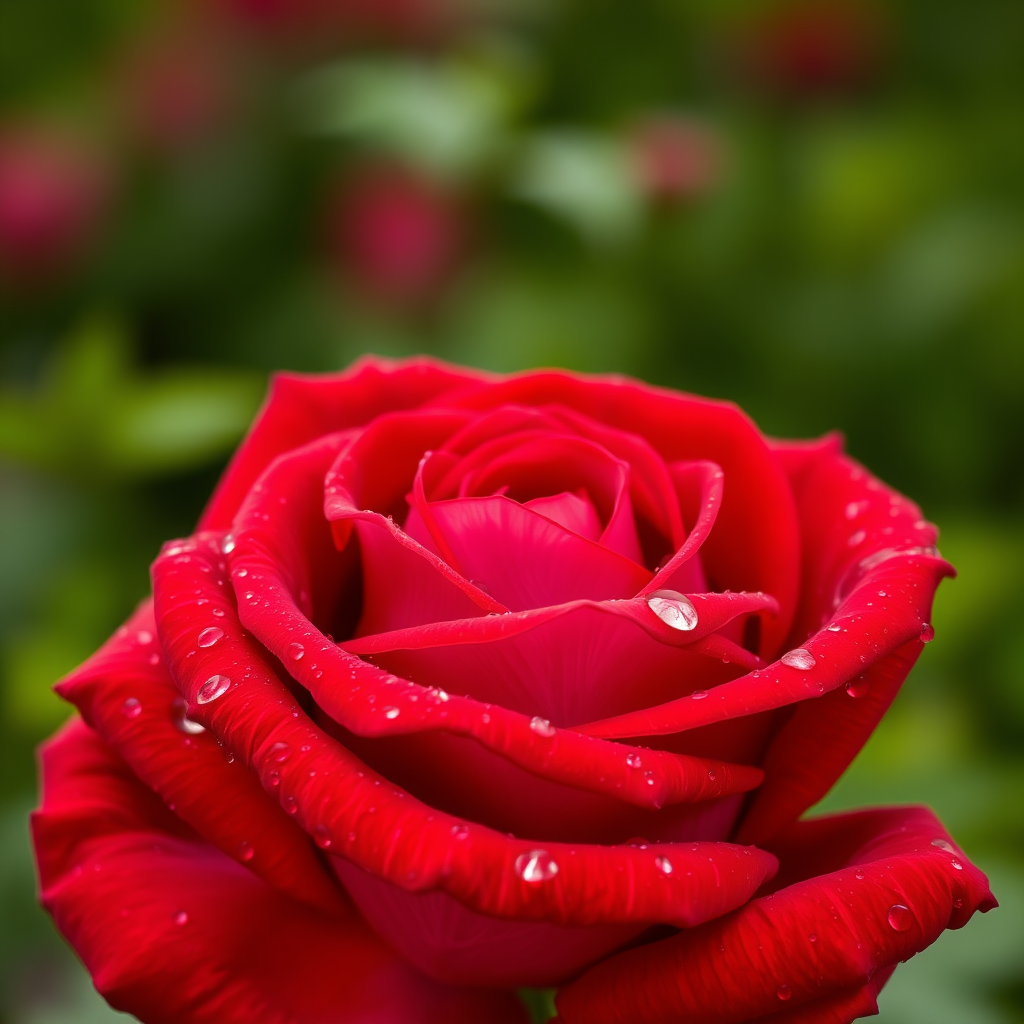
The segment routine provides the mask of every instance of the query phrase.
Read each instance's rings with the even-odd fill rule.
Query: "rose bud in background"
[[[635,170],[643,193],[654,201],[673,201],[697,196],[706,192],[721,178],[723,163],[721,139],[711,127],[698,121],[680,117],[661,116],[644,119],[631,132],[630,143]]]
[[[387,42],[411,44],[429,42],[447,34],[456,22],[455,5],[449,0],[200,0],[203,6],[211,8],[245,33],[285,48],[311,46],[320,49],[343,43]]]
[[[885,51],[886,33],[882,13],[868,0],[783,0],[765,6],[740,32],[737,55],[741,74],[755,86],[785,95],[807,98],[856,92],[870,83],[879,71]]]
[[[194,23],[168,29],[143,42],[128,59],[121,77],[120,87],[132,134],[145,146],[163,152],[182,152],[211,141],[236,113],[240,80],[240,69],[228,43],[206,27]]]
[[[373,303],[390,307],[421,307],[429,303],[451,281],[465,251],[468,229],[465,211],[459,197],[444,186],[407,167],[380,164],[364,167],[343,179],[331,200],[328,218],[329,245],[336,271],[355,291]]]
[[[18,288],[34,288],[61,276],[83,257],[94,237],[105,203],[106,181],[95,155],[72,138],[44,128],[0,127],[0,281]]]

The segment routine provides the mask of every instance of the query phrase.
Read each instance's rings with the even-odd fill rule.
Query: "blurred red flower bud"
[[[886,31],[882,13],[870,0],[782,0],[767,6],[741,33],[740,57],[743,73],[757,85],[781,93],[798,96],[810,96],[851,92],[866,85],[877,73],[884,55]]]
[[[135,135],[146,144],[162,150],[181,150],[210,140],[231,116],[236,105],[239,71],[232,53],[200,25],[169,30],[142,45],[129,59],[123,78],[122,88],[131,127]]]
[[[93,238],[101,216],[106,190],[100,167],[92,154],[70,139],[41,129],[10,128],[0,130],[0,278],[19,286],[35,285],[59,276],[81,258]]]
[[[345,180],[333,199],[329,220],[330,246],[338,269],[360,294],[379,304],[406,307],[424,304],[445,287],[455,272],[465,249],[467,230],[465,211],[458,197],[437,183],[405,167],[377,166],[363,168]]]
[[[283,45],[331,44],[370,41],[408,43],[427,42],[445,34],[456,20],[454,3],[450,0],[205,0],[206,4],[243,29]]]
[[[707,191],[721,176],[723,161],[721,140],[711,127],[693,120],[665,116],[647,119],[635,127],[631,133],[630,144],[636,174],[643,192],[654,200],[674,200],[698,195]]]

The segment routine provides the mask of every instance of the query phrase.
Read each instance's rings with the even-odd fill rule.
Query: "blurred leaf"
[[[604,137],[572,130],[542,132],[526,141],[518,164],[513,173],[511,186],[514,194],[543,208],[572,225],[588,240],[600,246],[616,246],[634,237],[642,224],[643,204],[628,153],[620,143]]]

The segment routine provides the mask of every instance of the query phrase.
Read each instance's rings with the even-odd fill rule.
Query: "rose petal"
[[[43,803],[32,819],[44,905],[84,960],[97,988],[114,1007],[153,1024],[293,1024],[297,1021],[331,1024],[445,1024],[480,1021],[525,1022],[525,1015],[513,995],[450,988],[425,979],[394,954],[353,912],[327,914],[293,900],[214,848],[175,827],[173,818],[90,729],[76,721],[43,748]]]
[[[200,529],[227,528],[242,501],[257,478],[276,456],[327,434],[362,425],[390,410],[416,407],[433,398],[491,379],[485,374],[422,357],[398,362],[378,357],[364,357],[343,374],[310,376],[279,374],[272,379],[269,395],[249,434],[238,449],[201,518]]]
[[[185,720],[184,704],[160,657],[151,602],[146,602],[114,637],[58,687],[60,694],[75,704],[87,722],[127,762],[137,776],[202,837],[282,891],[322,909],[341,907],[336,884],[323,870],[306,836],[239,764],[229,764],[211,734],[195,734],[198,724]],[[192,732],[181,731],[186,723]]]
[[[740,1024],[786,1008],[790,1013],[814,1000],[843,999],[869,983],[873,976],[930,945],[946,927],[961,928],[977,910],[986,911],[995,905],[985,876],[951,846],[947,835],[930,811],[920,808],[903,808],[842,815],[795,824],[775,847],[783,863],[776,892],[755,900],[728,916],[663,941],[617,955],[595,967],[560,993],[557,1003],[564,1024],[666,1024],[684,1019],[695,1024]]]

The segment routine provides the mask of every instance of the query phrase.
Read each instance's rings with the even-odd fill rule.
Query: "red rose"
[[[842,454],[837,441],[769,443],[737,408],[619,379],[541,372],[501,379],[424,361],[371,361],[337,377],[281,377],[191,538],[166,545],[153,568],[154,595],[100,652],[59,686],[82,714],[45,747],[43,805],[33,821],[43,900],[111,1003],[149,1022],[298,1024],[523,1021],[514,987],[560,985],[559,1018],[566,1022],[848,1021],[870,1010],[895,965],[994,903],[987,884],[927,809],[899,808],[796,821],[830,788],[876,725],[926,641],[934,586],[949,571],[919,510]]]

